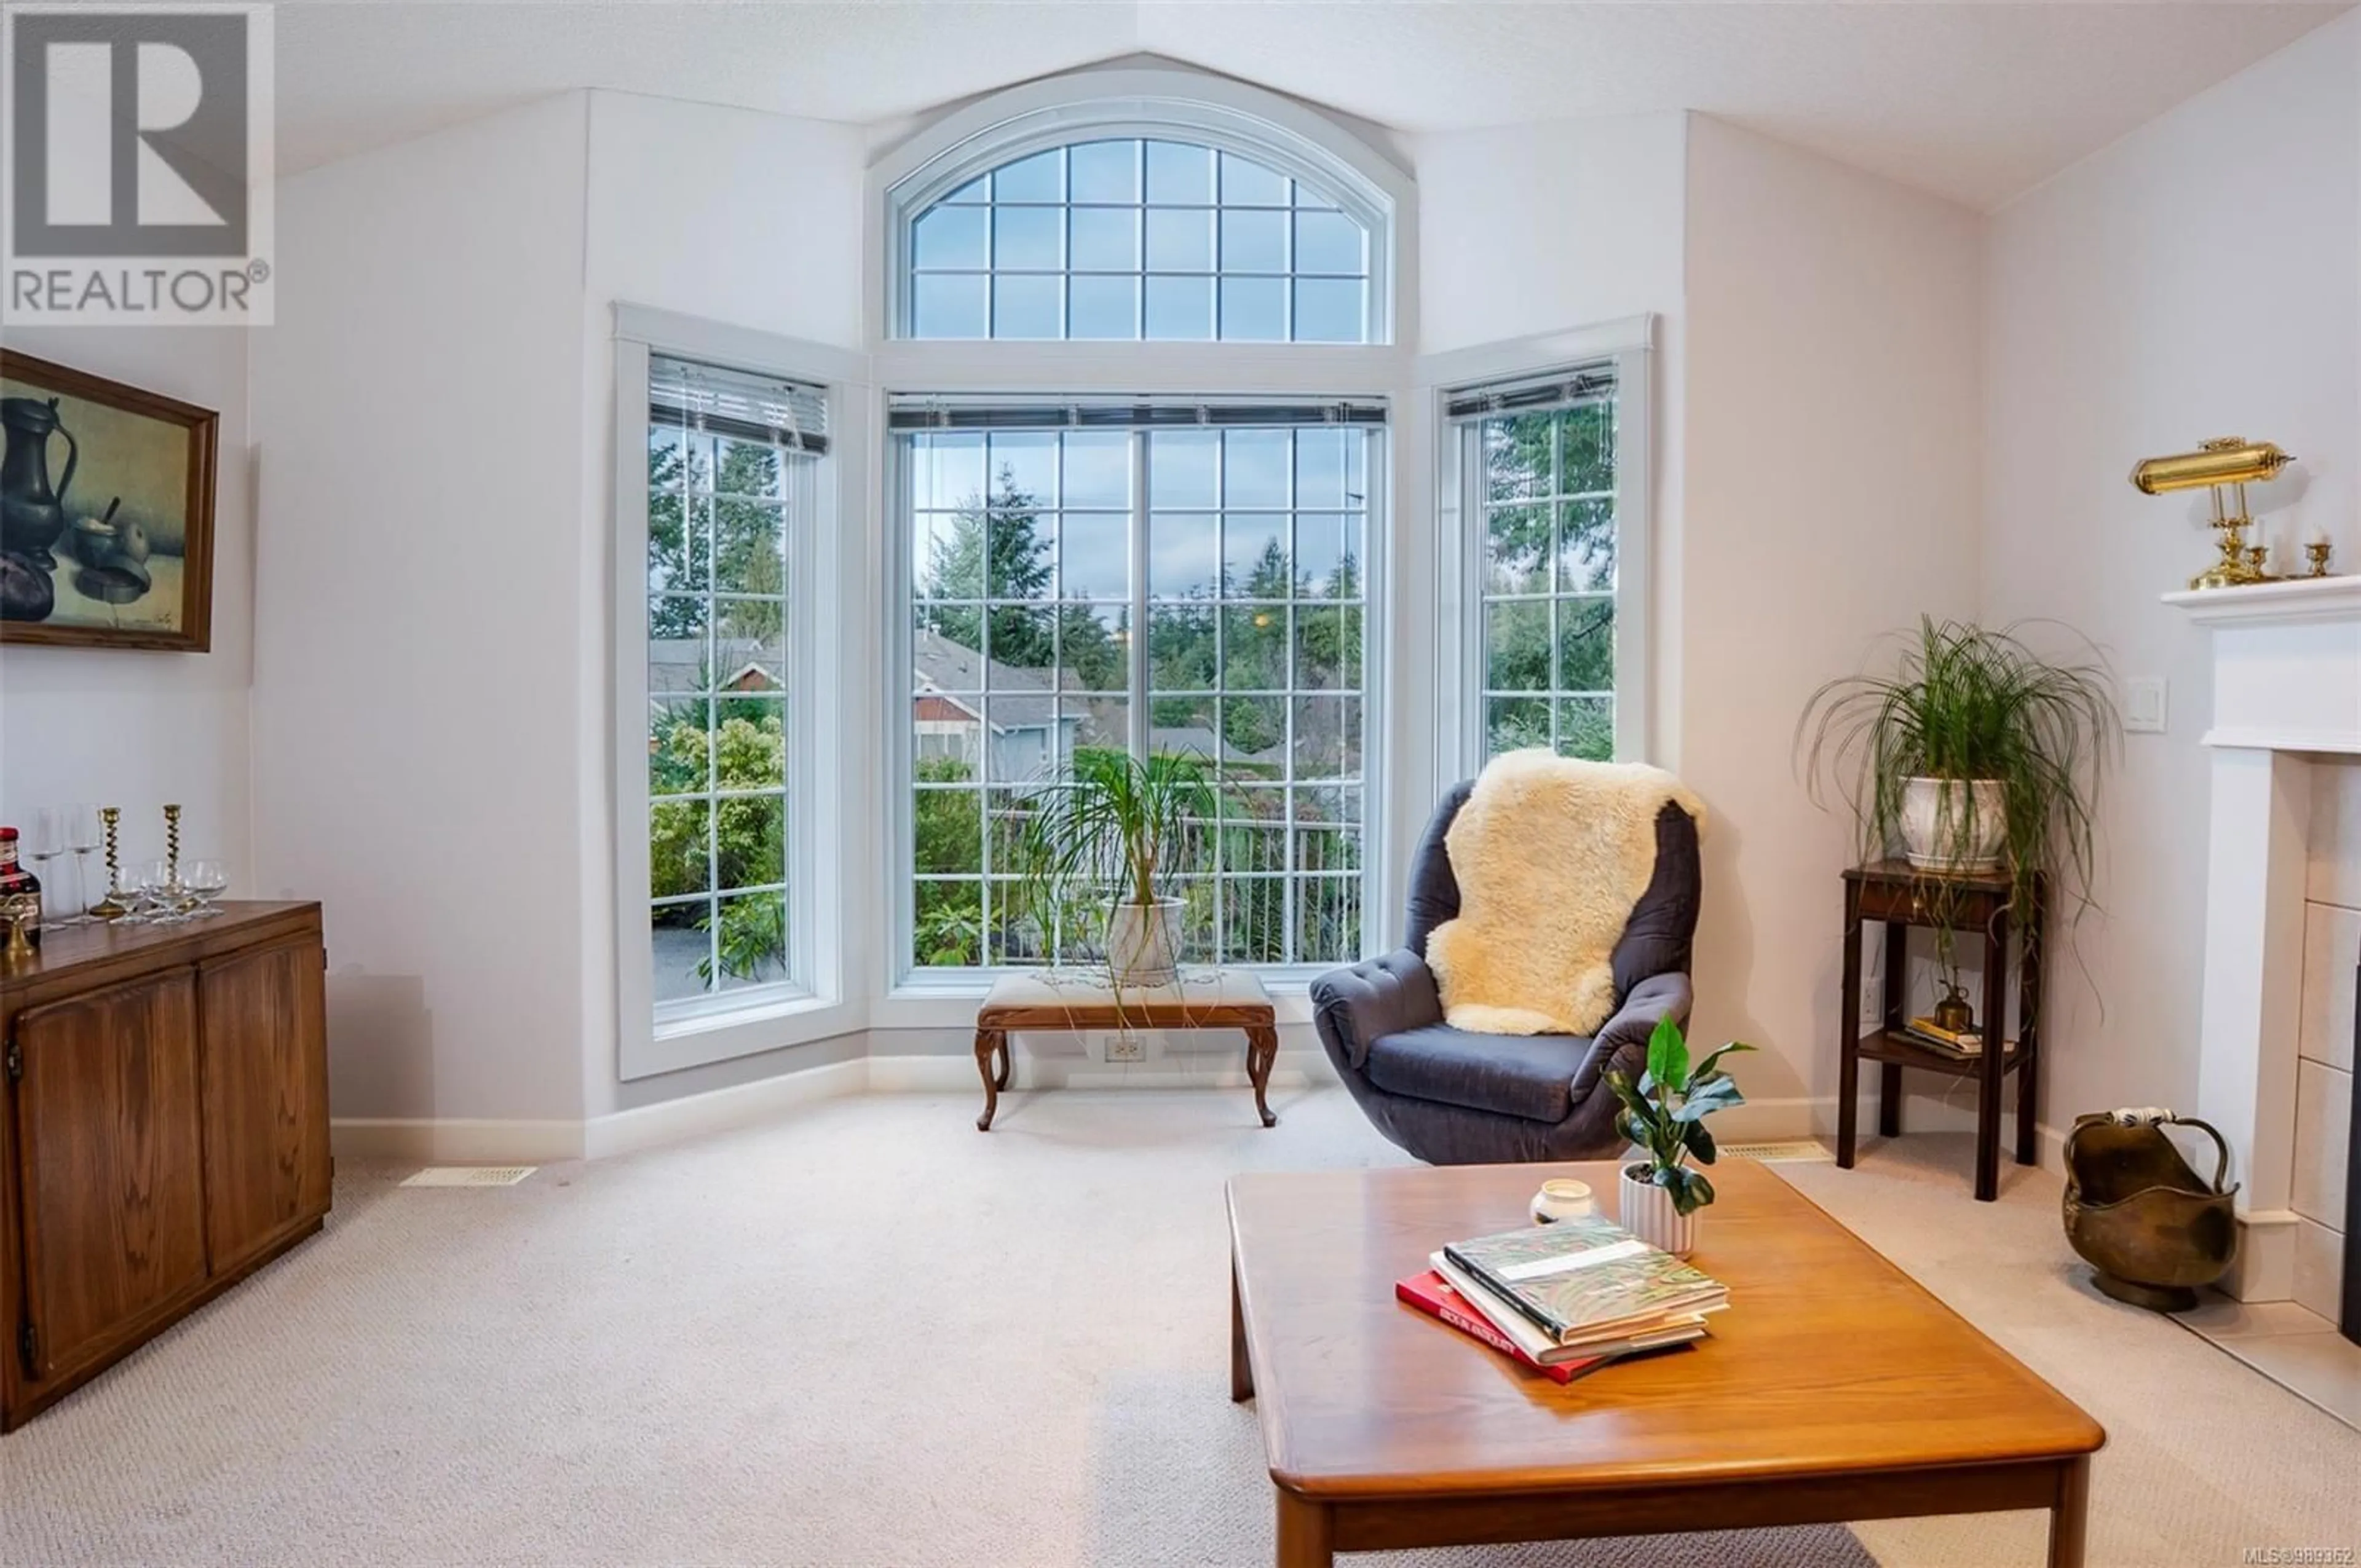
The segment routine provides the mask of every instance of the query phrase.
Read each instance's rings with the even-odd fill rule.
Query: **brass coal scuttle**
[[[2230,1267],[2238,1244],[2233,1201],[2236,1187],[2222,1187],[2229,1156],[2225,1143],[2209,1124],[2164,1110],[2144,1109],[2087,1113],[2077,1118],[2064,1148],[2068,1178],[2063,1201],[2064,1231],[2075,1251],[2094,1267],[2096,1287],[2114,1299],[2158,1311],[2182,1311],[2197,1305],[2196,1287],[2214,1282]],[[2201,1179],[2162,1129],[2174,1124],[2194,1127],[2212,1139],[2219,1155],[2212,1181]]]

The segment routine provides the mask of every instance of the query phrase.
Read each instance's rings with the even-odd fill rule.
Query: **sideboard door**
[[[203,964],[199,980],[204,1115],[206,1234],[214,1272],[231,1272],[253,1255],[319,1220],[329,1209],[331,1175],[324,1030],[324,952],[315,939],[263,946]]]
[[[69,1376],[142,1336],[206,1281],[193,971],[181,968],[20,1013],[13,1029],[20,1076],[13,1085],[29,1345],[24,1371],[34,1381]]]

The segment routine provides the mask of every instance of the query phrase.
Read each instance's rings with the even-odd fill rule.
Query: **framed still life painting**
[[[217,422],[216,412],[20,354],[0,353],[0,642],[205,652],[209,647]]]

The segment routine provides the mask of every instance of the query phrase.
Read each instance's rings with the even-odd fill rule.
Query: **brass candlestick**
[[[130,913],[130,904],[124,899],[119,865],[119,824],[121,813],[119,807],[104,806],[99,812],[104,829],[104,861],[107,874],[106,892],[101,900],[92,905],[88,912],[94,918],[108,921],[119,919]]]
[[[2329,565],[2332,548],[2330,541],[2323,539],[2308,543],[2303,549],[2310,565],[2309,576],[2317,578],[2330,576]]]

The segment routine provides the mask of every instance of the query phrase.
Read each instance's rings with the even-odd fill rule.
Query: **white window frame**
[[[871,429],[867,358],[855,353],[644,307],[617,304],[614,331],[614,762],[617,987],[620,1076],[625,1081],[830,1036],[862,1025],[861,999],[853,992],[844,912],[856,884],[849,874],[847,807],[860,787],[857,728],[864,707],[846,687],[862,677],[863,642],[846,638],[836,606],[859,600]],[[647,753],[647,566],[649,360],[654,356],[713,364],[825,387],[830,450],[816,476],[814,516],[789,535],[787,633],[789,981],[698,1000],[658,1020],[653,997]]]
[[[1654,760],[1652,619],[1653,408],[1651,369],[1653,317],[1646,315],[1429,356],[1421,365],[1422,400],[1433,425],[1434,558],[1438,595],[1435,631],[1437,734],[1452,740],[1437,747],[1436,791],[1480,771],[1485,756],[1482,607],[1485,542],[1479,473],[1466,460],[1466,430],[1446,413],[1451,399],[1489,384],[1611,362],[1618,377],[1615,756],[1618,761]]]
[[[1416,185],[1405,170],[1308,106],[1232,80],[1177,69],[1083,71],[1009,90],[945,116],[884,154],[872,165],[866,266],[872,368],[878,403],[889,393],[1105,396],[1145,395],[1385,399],[1391,413],[1373,472],[1366,609],[1363,870],[1372,942],[1393,931],[1398,834],[1389,806],[1400,729],[1394,696],[1402,616],[1392,590],[1396,558],[1414,522],[1400,501],[1424,475],[1423,432],[1405,425],[1423,414],[1406,400],[1418,361],[1400,345],[1415,340]],[[1134,341],[922,340],[905,336],[907,224],[937,197],[1009,159],[1065,142],[1130,136],[1214,145],[1314,184],[1369,229],[1371,341],[1358,345]],[[952,1024],[996,970],[922,970],[910,965],[909,685],[907,492],[880,420],[872,442],[881,454],[877,623],[885,630],[881,700],[872,707],[880,727],[885,886],[871,927],[885,963],[886,994],[871,1018],[877,1028]],[[1290,992],[1324,966],[1295,966],[1301,972],[1264,971]]]

